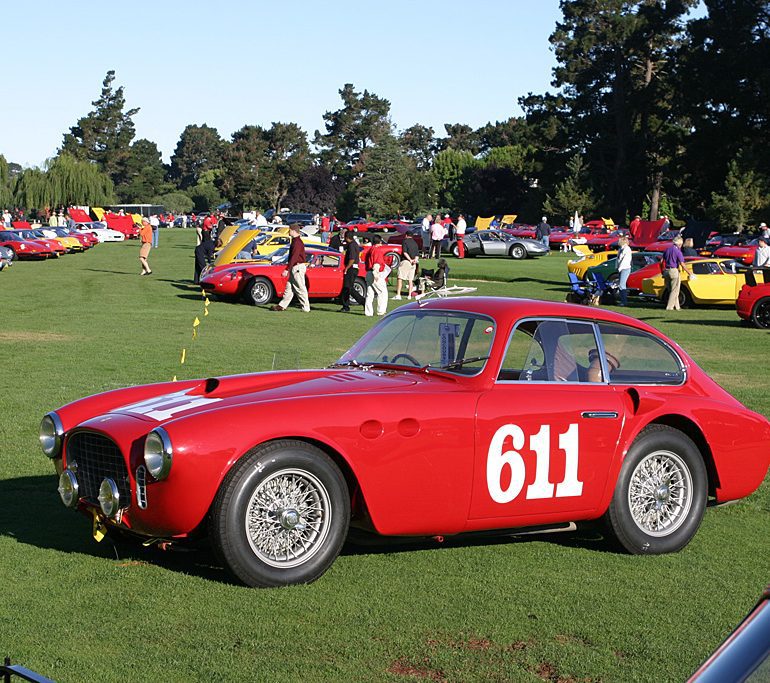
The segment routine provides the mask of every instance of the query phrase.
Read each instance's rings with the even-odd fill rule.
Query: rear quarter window
[[[619,363],[617,367],[610,366],[609,383],[614,384],[655,384],[678,385],[684,382],[685,376],[682,361],[669,346],[649,333],[622,325],[599,323],[599,329],[605,351],[615,357]]]

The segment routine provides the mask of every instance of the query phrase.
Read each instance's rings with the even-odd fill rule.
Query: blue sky
[[[444,122],[463,122],[475,127],[521,113],[516,102],[520,95],[548,90],[554,61],[548,38],[560,16],[557,0],[389,0],[385,2],[350,1],[168,0],[117,2],[35,0],[3,4],[0,20],[4,37],[0,105],[0,155],[24,165],[37,165],[56,153],[64,132],[91,109],[107,70],[116,70],[116,84],[124,86],[127,106],[142,108],[134,119],[138,136],[155,141],[168,160],[185,125],[208,123],[227,138],[246,123],[268,126],[275,121],[296,122],[311,135],[323,126],[323,112],[340,108],[339,89],[348,82],[390,100],[392,121],[399,130],[420,122],[443,134]]]

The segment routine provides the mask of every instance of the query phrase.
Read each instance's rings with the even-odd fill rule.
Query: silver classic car
[[[514,259],[522,259],[545,255],[550,251],[541,241],[533,239],[517,237],[501,231],[493,230],[481,230],[466,235],[462,238],[467,256],[499,256],[510,257]],[[449,249],[457,257],[457,244],[453,243]]]

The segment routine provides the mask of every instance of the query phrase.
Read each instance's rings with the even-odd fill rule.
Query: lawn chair
[[[607,281],[602,274],[594,270],[589,271],[595,292],[601,302],[615,304],[618,298],[618,283]]]
[[[570,283],[570,290],[566,296],[565,301],[569,303],[573,303],[585,305],[598,305],[600,297],[597,291],[595,281],[591,280],[584,284],[573,272],[568,272]]]

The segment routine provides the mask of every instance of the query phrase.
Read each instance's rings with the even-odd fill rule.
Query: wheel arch
[[[705,464],[708,478],[708,495],[713,498],[720,485],[718,474],[712,451],[701,428],[692,420],[685,416],[676,414],[660,415],[646,426],[658,424],[668,426],[681,432],[691,439],[698,449]]]

